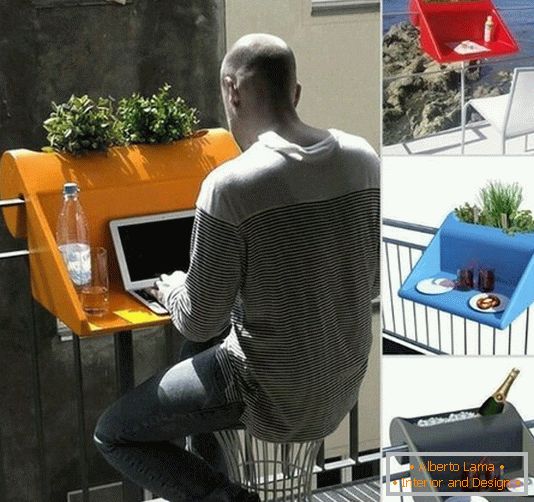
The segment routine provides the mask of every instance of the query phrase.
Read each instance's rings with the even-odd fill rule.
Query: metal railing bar
[[[396,220],[387,218],[383,218],[381,224],[396,228],[430,234],[435,234],[439,229],[435,227],[417,224],[400,220]]]
[[[438,349],[441,353],[442,349],[442,341],[441,322],[441,317],[440,315],[441,311],[437,309],[438,332]]]
[[[134,387],[135,383],[134,353],[133,346],[133,336],[131,330],[116,332],[113,336],[114,340],[115,372],[116,381],[115,384],[118,398],[129,390]],[[122,498],[123,502],[136,502],[142,498],[142,489],[128,479],[123,477],[122,490]]]
[[[465,318],[463,319],[464,329],[464,355],[467,355],[467,319]]]
[[[324,468],[325,464],[325,446],[324,441],[323,441],[319,449],[316,460],[317,465],[321,468]]]
[[[427,346],[430,346],[429,329],[428,310],[428,308],[425,304],[424,308],[425,312],[425,318],[426,334],[426,338]]]
[[[408,248],[412,249],[416,249],[421,251],[425,251],[427,247],[428,246],[426,246],[410,243],[406,241],[391,238],[385,237],[383,237],[382,240],[385,243]]]
[[[11,199],[6,199],[0,200],[0,208],[11,207],[16,206],[23,205],[27,202],[22,198],[13,198]]]
[[[352,469],[352,480],[356,479],[357,473],[357,462],[359,455],[359,420],[358,411],[359,407],[357,402],[354,407],[351,411],[349,417],[349,457],[357,461],[356,462]]]
[[[75,389],[78,425],[78,432],[80,473],[82,497],[82,502],[89,502],[90,499],[88,473],[88,461],[86,435],[86,425],[84,401],[83,380],[83,367],[81,355],[80,338],[74,333],[73,340],[73,352],[75,380]]]
[[[353,458],[349,458],[328,462],[325,463],[323,467],[316,464],[314,467],[314,474],[335,470],[342,469],[351,468],[358,465],[365,464],[373,462],[380,460],[382,456],[380,451],[373,453],[359,456],[357,461]]]
[[[0,260],[16,258],[20,257],[29,256],[30,253],[29,250],[16,250],[18,251],[14,251],[4,252],[0,253]]]
[[[530,307],[527,309],[526,318],[525,337],[524,354],[527,355],[528,351],[528,339],[529,327]]]
[[[402,284],[403,280],[402,273],[402,268],[400,254],[400,245],[396,245],[397,254],[398,270],[399,279],[399,283]],[[405,337],[407,332],[406,320],[405,303],[405,301],[402,297],[401,302],[402,311],[403,329],[403,333]]]
[[[386,263],[388,280],[391,311],[393,324],[393,328],[395,332],[397,331],[395,313],[393,295],[391,275],[390,267],[389,252],[389,247],[386,243],[385,247],[386,257]]]
[[[340,460],[326,463],[323,468],[316,466],[320,469],[319,472],[327,472],[329,471],[354,467],[358,463],[354,459],[350,458]],[[364,463],[368,462],[367,460],[359,463]],[[380,456],[379,458],[376,460],[380,460]]]
[[[512,339],[512,324],[510,324],[508,330],[508,355],[511,355]]]
[[[50,496],[48,472],[46,460],[44,424],[43,421],[43,411],[40,374],[39,357],[39,339],[36,320],[35,306],[30,287],[29,290],[30,314],[31,318],[31,328],[29,331],[30,341],[31,363],[32,367],[31,374],[32,388],[34,408],[34,419],[36,431],[38,457],[40,490],[39,499],[44,502],[48,502]],[[30,269],[28,261],[27,263],[28,274]]]
[[[3,459],[4,459],[3,453],[2,440],[2,435],[0,430],[0,500],[7,500],[6,489],[6,479]]]
[[[454,322],[453,318],[454,319],[452,314],[449,314],[450,318],[450,324],[451,342],[451,354],[454,354],[454,332],[453,328]]]
[[[405,342],[409,347],[413,349],[417,348],[420,349],[422,354],[442,355],[446,354],[432,347],[426,345],[420,342],[402,336],[387,329],[383,329],[382,333],[397,340],[401,342]]]
[[[412,302],[413,315],[414,321],[415,336],[415,340],[418,342],[419,341],[417,324],[416,319],[416,307],[415,302]],[[409,252],[410,270],[413,270],[413,255],[412,250],[410,247]]]

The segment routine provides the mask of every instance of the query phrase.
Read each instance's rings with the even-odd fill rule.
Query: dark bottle
[[[481,406],[478,411],[479,414],[484,416],[497,414],[501,413],[504,407],[509,389],[519,373],[518,369],[514,367],[502,384]]]

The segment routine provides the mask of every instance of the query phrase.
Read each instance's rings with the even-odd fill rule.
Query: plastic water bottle
[[[89,283],[91,278],[91,266],[90,247],[88,223],[82,207],[78,198],[79,188],[76,183],[65,183],[63,191],[63,204],[58,218],[56,234],[56,240],[69,274],[77,290],[79,290],[85,285]]]

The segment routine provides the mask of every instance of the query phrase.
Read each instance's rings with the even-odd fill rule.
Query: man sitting
[[[278,37],[258,34],[242,37],[224,58],[221,71],[222,96],[230,129],[243,151],[241,156],[215,169],[204,181],[197,201],[189,270],[162,277],[157,283],[157,295],[168,309],[179,332],[190,341],[207,342],[229,332],[220,343],[156,375],[115,402],[100,418],[95,434],[96,443],[109,462],[133,481],[172,501],[235,501],[260,500],[234,484],[201,457],[188,452],[171,441],[177,438],[244,425],[257,438],[276,442],[303,441],[322,438],[333,432],[358,399],[359,388],[365,374],[371,342],[371,299],[379,293],[379,158],[364,139],[336,130],[321,130],[302,123],[295,110],[302,89],[297,81],[295,58],[290,48]]]

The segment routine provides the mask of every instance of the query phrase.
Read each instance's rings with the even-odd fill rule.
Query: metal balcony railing
[[[437,229],[421,225],[388,219],[384,219],[383,223],[382,310],[382,331],[385,338],[424,354],[477,355],[534,355],[534,338],[530,307],[522,314],[505,330],[499,330],[429,307],[400,298],[397,293],[400,287],[411,271]]]

